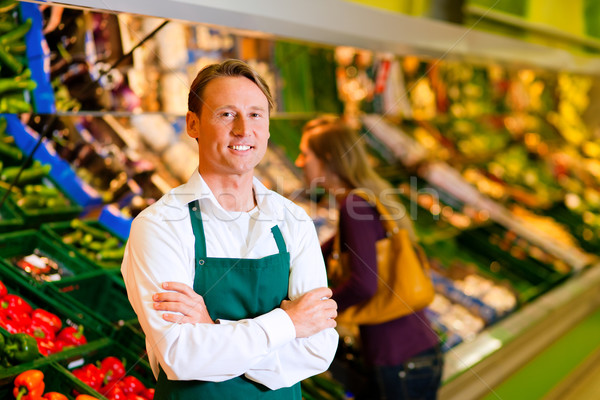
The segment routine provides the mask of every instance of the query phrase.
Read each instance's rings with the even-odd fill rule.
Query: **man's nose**
[[[247,133],[248,123],[243,116],[236,116],[235,120],[234,118],[233,128],[232,130],[235,135],[240,136],[245,136]]]
[[[303,155],[301,154],[300,154],[295,161],[295,165],[300,168],[303,168],[305,165],[305,159]]]

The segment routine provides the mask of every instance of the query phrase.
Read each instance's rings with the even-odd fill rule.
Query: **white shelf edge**
[[[600,74],[600,58],[573,55],[567,51],[476,30],[446,22],[394,13],[342,0],[304,0],[299,2],[290,0],[255,0],[251,2],[244,0],[219,1],[215,0],[69,0],[44,2],[117,13],[121,12],[214,25],[247,31],[275,38],[305,41],[316,44],[337,46],[342,45],[395,54],[460,59],[472,62],[494,62],[525,67],[539,67],[551,70],[561,70],[594,75]]]

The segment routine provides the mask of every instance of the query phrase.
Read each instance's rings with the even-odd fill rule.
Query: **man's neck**
[[[239,211],[246,212],[252,210],[256,205],[253,190],[253,177],[251,174],[239,175],[229,175],[225,176],[210,174],[201,174],[203,179],[209,187],[216,199],[223,208],[228,211]]]

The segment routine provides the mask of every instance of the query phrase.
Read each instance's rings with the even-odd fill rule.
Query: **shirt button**
[[[205,261],[203,260],[199,260],[199,265],[204,265],[204,263]]]
[[[192,209],[194,212],[197,211],[197,207],[192,207]]]

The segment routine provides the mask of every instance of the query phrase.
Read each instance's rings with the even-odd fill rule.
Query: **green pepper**
[[[24,333],[16,333],[7,338],[4,348],[4,352],[9,360],[14,363],[23,363],[28,362],[36,358],[40,355],[38,348],[36,339]]]

